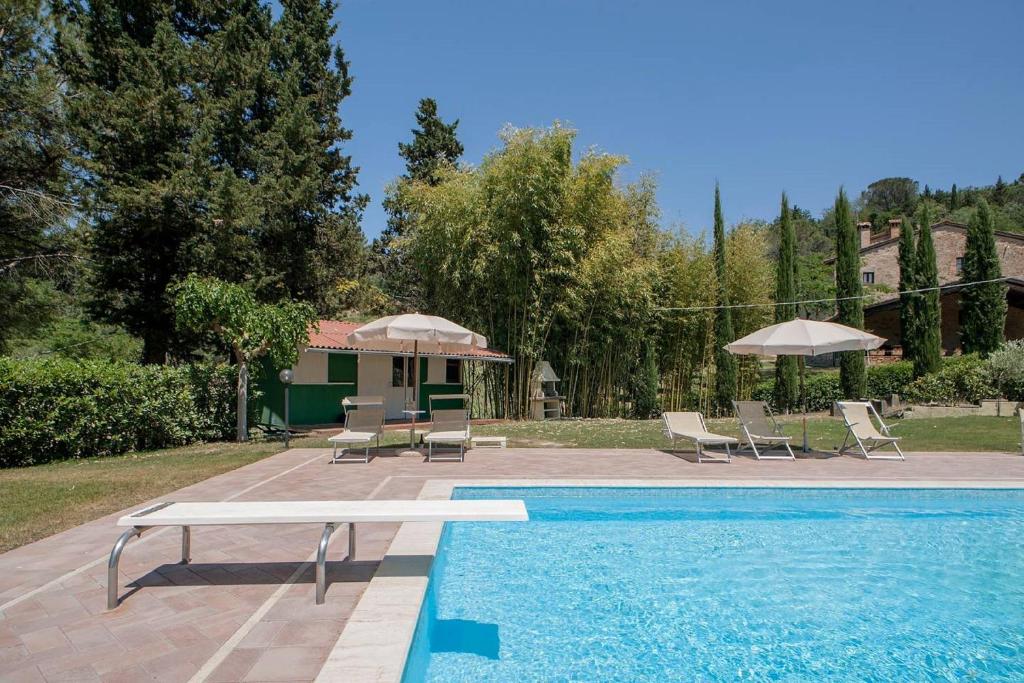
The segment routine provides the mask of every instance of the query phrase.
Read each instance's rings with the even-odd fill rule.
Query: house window
[[[873,285],[875,282],[875,273],[872,271],[866,271],[862,273],[862,283],[866,285]]]
[[[412,360],[402,356],[392,356],[392,387],[409,387],[413,386],[413,365]],[[406,372],[406,380],[403,384],[403,368]]]
[[[964,261],[964,257],[956,257],[955,262],[956,274],[961,275],[963,271]]]
[[[461,384],[461,370],[462,364],[460,359],[445,359],[445,382],[448,384]]]

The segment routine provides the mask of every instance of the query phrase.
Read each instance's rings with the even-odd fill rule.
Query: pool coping
[[[430,571],[443,529],[443,523],[425,522],[407,522],[402,524],[317,677],[318,682],[346,680],[386,683],[400,683],[428,584]],[[853,488],[876,489],[1009,489],[1024,488],[1024,480],[780,480],[648,479],[576,478],[546,479],[516,478],[426,479],[417,499],[448,500],[457,487],[568,487],[643,488]]]

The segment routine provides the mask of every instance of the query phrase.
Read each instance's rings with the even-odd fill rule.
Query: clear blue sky
[[[935,0],[875,2],[675,2],[488,0],[346,0],[338,10],[339,34],[355,79],[353,95],[341,105],[343,120],[356,136],[346,148],[360,168],[360,190],[372,196],[362,229],[372,239],[386,224],[380,203],[386,183],[404,171],[396,144],[409,139],[418,98],[435,97],[445,119],[457,118],[466,161],[476,163],[498,144],[496,134],[503,125],[542,126],[561,119],[579,130],[578,149],[593,145],[630,158],[623,180],[634,180],[642,171],[656,174],[665,227],[681,223],[696,233],[711,223],[713,182],[721,181],[726,221],[774,217],[783,188],[795,203],[817,214],[831,202],[840,183],[856,194],[871,181],[886,176],[909,176],[935,187],[989,184],[1000,174],[1009,181],[1024,171],[1024,59],[1021,54],[1024,0],[975,3]]]

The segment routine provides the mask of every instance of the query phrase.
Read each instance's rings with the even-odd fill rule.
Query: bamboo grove
[[[423,308],[484,332],[495,346],[514,356],[512,370],[487,372],[478,385],[492,413],[516,418],[528,414],[530,379],[536,362],[547,359],[559,372],[569,414],[585,417],[641,415],[652,410],[691,407],[708,410],[714,379],[714,348],[730,340],[714,340],[713,317],[701,312],[663,311],[659,308],[715,304],[717,282],[712,255],[704,239],[659,230],[654,181],[647,176],[634,183],[619,183],[618,174],[627,159],[589,149],[574,156],[574,130],[558,125],[544,129],[507,129],[501,132],[501,147],[484,158],[480,166],[449,166],[439,171],[439,183],[402,179],[389,189],[389,199],[406,211],[413,223],[398,245],[417,271]],[[726,290],[731,303],[767,302],[775,287],[768,254],[768,225],[740,224],[726,238]],[[738,336],[771,322],[771,308],[738,309],[733,329]],[[737,372],[739,394],[749,394],[758,377],[757,360],[741,359]],[[660,406],[649,406],[651,396],[660,396]]]

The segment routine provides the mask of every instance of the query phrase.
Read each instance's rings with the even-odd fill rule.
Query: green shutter
[[[354,354],[342,354],[332,353],[328,355],[328,383],[356,383],[357,379],[357,362],[358,356]]]

